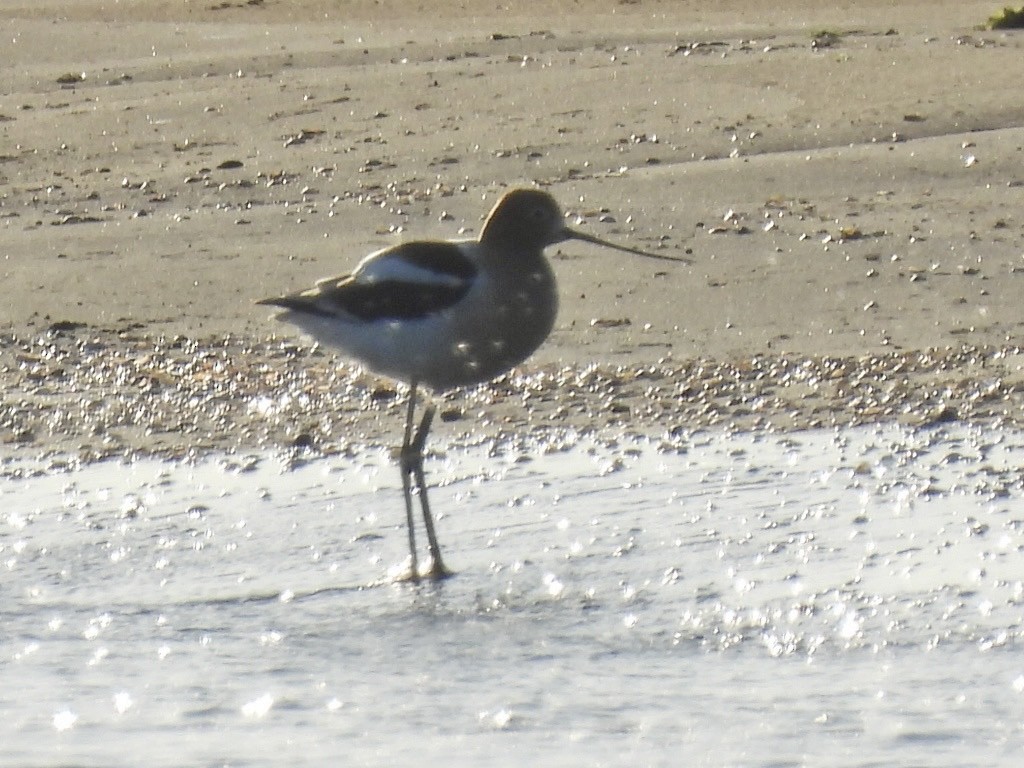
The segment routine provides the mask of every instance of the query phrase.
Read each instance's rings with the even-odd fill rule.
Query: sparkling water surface
[[[626,435],[559,435],[546,441],[491,442],[450,448],[426,459],[440,535],[454,579],[416,586],[395,580],[407,547],[398,473],[386,449],[305,462],[274,455],[227,456],[194,463],[110,462],[59,471],[23,460],[5,463],[0,484],[0,766],[552,765],[741,765],[745,766],[1020,765],[1024,755],[1024,433],[995,427],[948,424],[923,431],[896,426],[774,435],[707,431],[657,440]]]

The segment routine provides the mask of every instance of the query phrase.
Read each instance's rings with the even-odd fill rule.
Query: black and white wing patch
[[[478,271],[457,243],[443,242],[410,242],[372,254],[361,262],[353,274],[319,281],[315,288],[301,293],[260,302],[286,308],[298,312],[328,316],[352,316],[368,322],[376,321],[422,319],[452,306],[466,295]]]

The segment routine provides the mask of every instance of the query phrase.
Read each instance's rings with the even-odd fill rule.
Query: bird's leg
[[[416,546],[410,476],[414,472],[417,461],[421,463],[421,459],[416,458],[421,448],[417,449],[413,447],[412,436],[412,426],[415,408],[416,394],[416,384],[412,383],[410,392],[403,440],[399,457],[407,519],[407,526],[410,555],[410,579],[417,582],[419,578],[418,562]]]
[[[414,447],[416,459],[411,468],[414,474],[419,492],[422,510],[431,558],[430,577],[436,580],[452,575],[443,562],[433,520],[429,506],[426,480],[422,464],[422,452],[435,412],[435,406],[429,405],[425,411],[412,443]]]
[[[437,538],[433,519],[430,511],[425,474],[423,468],[423,450],[436,410],[433,405],[428,405],[414,434],[412,430],[417,390],[415,382],[411,388],[403,441],[400,453],[400,461],[409,535],[411,570],[410,577],[414,582],[419,580],[418,560],[415,542],[414,524],[412,506],[412,483],[413,479],[420,500],[431,559],[429,576],[434,579],[440,579],[452,574],[443,563]]]

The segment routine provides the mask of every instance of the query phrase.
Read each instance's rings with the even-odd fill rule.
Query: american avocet
[[[548,193],[534,189],[516,189],[505,194],[492,209],[477,240],[409,242],[375,252],[364,259],[350,275],[320,280],[313,289],[257,302],[284,308],[277,318],[293,324],[325,345],[336,347],[374,371],[410,386],[400,461],[410,549],[410,578],[442,578],[450,574],[443,562],[429,505],[423,466],[423,450],[436,408],[428,404],[414,433],[417,389],[421,384],[437,392],[478,384],[499,376],[530,356],[551,332],[559,306],[555,278],[542,249],[572,238],[643,256],[687,263],[686,259],[654,254],[612,243],[566,227],[561,209]],[[430,568],[422,575],[418,568],[412,497],[412,481],[418,490],[431,559]]]

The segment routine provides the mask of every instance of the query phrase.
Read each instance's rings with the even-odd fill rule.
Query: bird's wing
[[[473,241],[459,242],[437,241],[415,241],[402,244],[376,252],[365,258],[358,266],[352,276],[359,282],[365,283],[391,281],[406,283],[455,286],[470,282],[476,275],[477,270],[466,251],[474,245]]]
[[[411,319],[422,318],[450,307],[465,295],[477,272],[476,267],[458,244],[446,242],[411,242],[377,252],[364,259],[352,274],[318,281],[315,288],[296,294],[262,302],[309,314],[358,318],[365,321]]]

